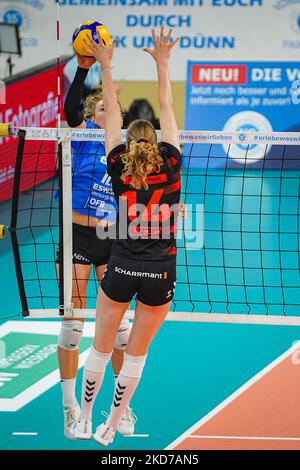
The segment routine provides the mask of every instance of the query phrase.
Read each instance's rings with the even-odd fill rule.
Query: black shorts
[[[159,261],[130,259],[112,255],[109,261],[108,265],[101,282],[101,286],[105,294],[111,299],[118,302],[130,302],[136,293],[137,295],[136,299],[148,306],[158,306],[163,305],[171,301],[174,295],[176,280],[176,257]]]
[[[75,224],[73,222],[73,264],[92,265],[96,267],[107,264],[110,258],[113,240],[107,239],[102,240],[97,237],[96,228]],[[59,263],[59,251],[57,254],[56,262]]]

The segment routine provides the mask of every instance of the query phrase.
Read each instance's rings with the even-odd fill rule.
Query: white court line
[[[123,435],[123,437],[130,438],[134,437],[135,438],[147,438],[151,436],[148,434],[133,434],[131,435]]]
[[[0,326],[0,338],[12,332],[16,332],[32,334],[36,334],[53,335],[57,336],[59,334],[61,326],[61,321],[58,317],[58,321],[23,321],[8,321]],[[95,322],[86,322],[84,329],[84,337],[93,337],[95,328]]]
[[[20,374],[17,373],[14,373],[0,372],[0,379],[3,380],[3,378],[11,377],[14,378],[12,377],[16,377]]]
[[[38,432],[13,432],[12,435],[15,436],[37,436],[38,434]]]
[[[190,438],[193,433],[200,427],[202,426],[214,417],[227,406],[231,403],[246,391],[263,377],[287,358],[296,350],[300,347],[300,342],[295,342],[293,346],[286,351],[254,376],[247,382],[238,389],[232,394],[206,415],[198,421],[181,435],[167,446],[164,450],[172,450],[183,441],[187,438]]]
[[[193,439],[214,439],[235,440],[265,440],[284,441],[300,441],[300,438],[294,437],[276,437],[246,436],[222,436],[196,435],[192,435],[188,437],[188,439],[192,438]]]

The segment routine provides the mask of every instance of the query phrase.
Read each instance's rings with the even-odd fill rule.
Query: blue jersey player
[[[84,141],[72,143],[72,171],[73,235],[73,274],[72,297],[74,308],[85,309],[87,305],[87,286],[93,264],[99,283],[102,278],[111,254],[112,240],[108,238],[103,240],[97,237],[96,227],[114,224],[116,220],[117,206],[112,191],[111,178],[107,173],[107,167],[105,149],[103,142]],[[64,433],[67,438],[72,438],[69,430],[78,417],[80,410],[75,394],[76,380],[78,368],[78,346],[83,333],[83,318],[63,319],[58,342],[58,356],[63,397],[64,417]],[[94,60],[78,56],[78,67],[73,81],[66,97],[64,109],[69,127],[96,129],[105,127],[105,110],[101,94],[90,95],[86,100],[82,114],[80,107],[85,80],[90,68],[94,64]],[[117,334],[112,362],[115,376],[117,377],[122,366],[124,354],[131,327],[129,320],[124,320],[121,324]],[[134,430],[135,417],[128,406],[124,413],[118,429],[121,434],[132,434]],[[122,111],[120,106],[120,124],[123,122]]]

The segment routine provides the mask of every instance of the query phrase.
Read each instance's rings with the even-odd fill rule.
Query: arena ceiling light
[[[11,77],[13,73],[13,69],[15,64],[12,61],[11,55],[17,55],[21,56],[22,54],[21,48],[21,44],[18,25],[5,23],[0,23],[0,54],[8,54],[9,56],[7,60],[8,72],[8,76]]]
[[[0,23],[0,53],[11,54],[21,55],[21,46],[18,26],[15,24]]]

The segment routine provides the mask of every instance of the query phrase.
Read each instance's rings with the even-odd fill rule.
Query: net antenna
[[[72,172],[71,139],[70,132],[62,132],[61,125],[61,69],[60,58],[61,54],[60,35],[60,1],[56,0],[56,12],[57,16],[56,21],[57,63],[57,98],[58,102],[57,115],[57,132],[58,154],[57,153],[59,188],[60,193],[59,204],[59,255],[60,259],[59,266],[59,277],[60,281],[59,286],[59,314],[68,316],[72,314],[72,266],[70,263],[70,257],[72,257],[72,246],[73,242],[72,231],[72,198],[70,199],[72,184]]]
[[[13,73],[13,69],[15,65],[12,60],[12,55],[16,55],[20,57],[22,56],[21,42],[20,37],[19,30],[19,26],[16,24],[0,23],[0,54],[8,54],[9,56],[6,62],[7,62],[9,74],[9,77],[11,77]]]
[[[61,124],[61,82],[60,61],[61,50],[60,45],[60,5],[59,0],[56,0],[56,5],[57,19],[56,26],[57,48],[57,92],[58,102],[57,123],[58,129],[60,132]]]

